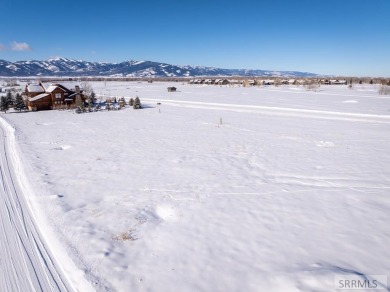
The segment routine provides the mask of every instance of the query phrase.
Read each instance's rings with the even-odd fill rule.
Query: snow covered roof
[[[69,90],[70,90],[74,91],[76,86],[79,86],[80,90],[83,90],[83,86],[80,83],[76,82],[62,82],[57,84]]]
[[[38,84],[28,84],[27,87],[27,91],[33,93],[39,93],[44,92],[44,89]]]
[[[68,97],[70,98],[77,95],[78,94],[82,95],[79,93],[72,93],[74,94],[70,94]]]
[[[46,93],[47,92],[51,93],[52,92],[56,89],[59,88],[63,91],[66,91],[64,89],[56,85],[52,85],[50,86],[46,89]]]
[[[40,94],[34,97],[30,98],[29,97],[29,101],[35,101],[41,99],[50,95],[49,93],[44,93]]]
[[[81,91],[83,90],[83,86],[78,82],[62,82],[60,83],[42,83],[42,85],[47,92],[49,92],[49,88],[53,88],[51,87],[53,86],[57,87],[58,86],[62,87],[71,91],[74,91],[76,86],[80,86],[79,87]]]

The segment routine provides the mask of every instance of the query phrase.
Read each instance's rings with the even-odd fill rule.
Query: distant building
[[[292,85],[296,85],[296,83],[297,83],[295,79],[289,79],[288,82],[288,84]]]
[[[335,79],[337,80],[330,80],[330,84],[335,85],[345,85],[347,84],[347,80],[341,80]]]
[[[215,79],[215,84],[220,85],[226,85],[230,84],[230,81],[227,79],[217,79],[216,81]]]
[[[264,80],[263,83],[263,85],[274,85],[275,83],[275,81],[273,80]]]

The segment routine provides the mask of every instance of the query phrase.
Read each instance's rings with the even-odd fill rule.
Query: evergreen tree
[[[126,104],[124,97],[123,97],[119,99],[119,105],[122,109],[122,106],[124,108]]]
[[[92,91],[89,97],[89,102],[91,105],[92,106],[96,101],[96,93],[95,95],[94,91]]]
[[[9,103],[7,101],[7,97],[5,96],[1,96],[0,103],[0,110],[4,112],[4,113],[8,112],[6,111],[9,110]]]
[[[8,107],[11,107],[12,106],[14,102],[14,98],[11,92],[12,91],[8,91],[6,95],[7,103],[8,103]]]
[[[129,106],[132,106],[130,107],[134,106],[134,99],[132,98],[130,98],[129,102]]]
[[[139,98],[137,96],[134,101],[134,103],[133,108],[136,109],[140,109],[141,107],[141,103]]]
[[[26,110],[26,105],[24,101],[22,96],[18,93],[15,98],[15,101],[13,106],[14,110],[21,112],[22,110]]]

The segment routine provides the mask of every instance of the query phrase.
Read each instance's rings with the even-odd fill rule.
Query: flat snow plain
[[[323,86],[315,93],[295,86],[267,87],[225,87],[176,83],[92,82],[95,92],[100,96],[140,97],[144,109],[77,114],[70,111],[0,114],[15,127],[22,159],[35,192],[33,199],[36,211],[45,216],[47,223],[59,239],[65,250],[98,291],[331,291],[335,289],[334,280],[337,275],[390,275],[390,150],[390,96],[379,96],[376,86],[356,86],[352,91],[345,86]],[[176,86],[179,92],[167,93],[167,86]]]

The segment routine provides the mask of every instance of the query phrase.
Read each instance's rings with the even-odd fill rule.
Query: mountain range
[[[313,73],[294,71],[278,71],[235,69],[224,69],[211,67],[197,66],[181,66],[149,61],[126,61],[118,63],[92,62],[63,58],[54,58],[43,61],[35,61],[37,60],[11,62],[0,59],[0,76],[7,77],[50,76],[99,76],[122,77],[175,77],[220,76],[246,76],[289,77],[313,77],[318,75]]]

